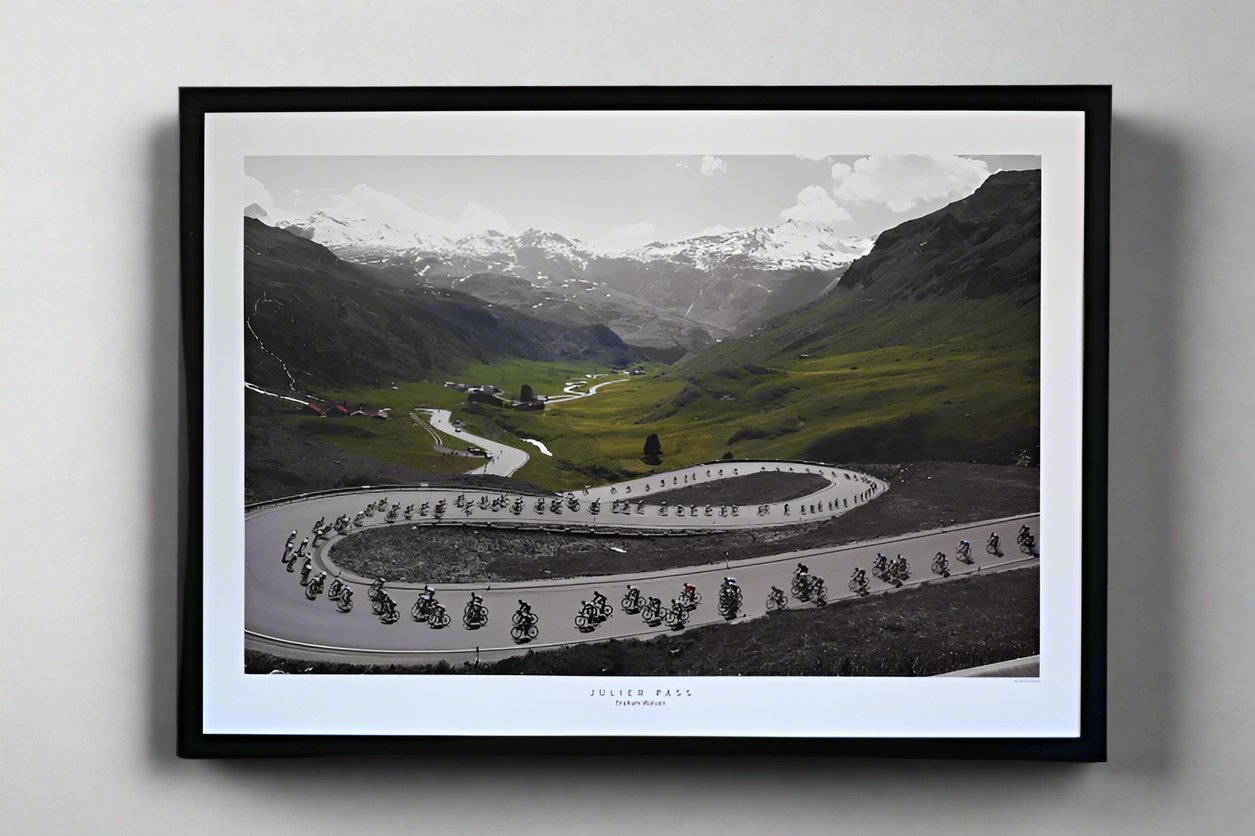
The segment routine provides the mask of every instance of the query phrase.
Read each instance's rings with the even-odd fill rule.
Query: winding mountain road
[[[487,475],[510,476],[525,465],[529,459],[529,455],[526,451],[476,435],[466,430],[456,430],[453,425],[450,410],[421,407],[419,411],[427,413],[430,417],[430,423],[437,431],[459,436],[469,443],[479,446],[488,453],[488,461],[483,465],[468,472],[472,475]]]
[[[696,516],[675,517],[675,509],[614,502],[630,488],[639,496],[648,480],[635,480],[573,493],[580,509],[574,512],[564,496],[560,515],[552,512],[553,497],[431,487],[372,489],[318,495],[258,506],[246,513],[246,646],[308,658],[385,661],[492,660],[532,649],[614,638],[643,638],[669,631],[622,611],[620,601],[629,583],[667,603],[679,594],[685,580],[696,585],[704,600],[691,614],[690,627],[724,620],[717,611],[718,589],[724,575],[735,575],[745,593],[741,619],[765,614],[767,593],[774,584],[788,592],[794,566],[801,560],[827,582],[830,602],[855,596],[845,586],[855,566],[870,570],[876,552],[907,555],[913,569],[906,586],[941,580],[930,574],[928,564],[938,550],[950,555],[953,576],[1033,564],[1037,558],[1009,550],[1004,556],[987,555],[981,548],[989,532],[998,531],[1004,544],[1013,544],[1020,523],[1036,527],[1036,514],[846,546],[811,549],[691,568],[523,583],[440,584],[435,589],[454,620],[441,631],[413,621],[408,613],[423,585],[420,579],[386,586],[402,612],[400,622],[385,626],[372,614],[366,592],[370,581],[339,569],[328,554],[339,536],[320,542],[309,551],[314,569],[342,579],[354,589],[354,610],[344,615],[323,595],[311,602],[305,599],[298,573],[289,573],[281,560],[289,531],[308,537],[315,520],[353,514],[386,498],[388,506],[445,502],[448,510],[438,523],[430,516],[387,523],[384,511],[376,511],[361,528],[408,525],[418,537],[426,524],[592,530],[608,535],[621,531],[621,546],[630,552],[639,536],[702,536],[698,532],[786,525],[834,517],[880,496],[889,486],[863,474],[829,466],[773,462],[724,462],[685,468],[658,478],[692,484],[753,472],[792,468],[825,475],[828,484],[810,495],[784,503],[769,503],[761,516],[758,506],[739,506],[736,515],[701,506]],[[587,633],[575,628],[574,617],[596,589],[606,594],[615,615]],[[521,599],[528,601],[539,618],[539,637],[529,644],[516,644],[510,637],[510,617]],[[460,617],[472,590],[482,595],[490,613],[488,624],[477,630],[464,629]],[[971,540],[976,561],[970,567],[952,559],[959,538]],[[871,578],[871,593],[892,588],[887,583]],[[490,499],[503,496],[509,504],[494,511]],[[510,508],[516,498],[522,498],[524,511],[516,516]],[[600,514],[591,514],[590,505],[602,496]],[[627,508],[627,513],[611,513],[612,504]],[[811,606],[791,599],[790,607]]]

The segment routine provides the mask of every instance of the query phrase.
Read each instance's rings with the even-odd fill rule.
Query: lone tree
[[[522,402],[532,402],[535,398],[532,386],[527,384],[522,384],[520,391],[519,400]]]
[[[644,442],[644,456],[659,456],[662,452],[662,447],[659,439],[657,433],[651,433]]]

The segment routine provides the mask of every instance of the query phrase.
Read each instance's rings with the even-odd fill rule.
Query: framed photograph
[[[1110,88],[1103,87],[184,89],[181,94],[183,331],[187,398],[190,508],[181,595],[180,754],[191,757],[433,752],[754,753],[1097,760],[1105,758],[1106,433]]]

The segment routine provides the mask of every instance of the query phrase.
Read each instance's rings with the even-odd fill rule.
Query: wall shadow
[[[1180,567],[1188,545],[1180,542],[1178,493],[1187,467],[1180,454],[1183,409],[1177,384],[1184,371],[1185,332],[1182,317],[1186,295],[1191,292],[1182,238],[1193,200],[1186,139],[1177,140],[1167,128],[1130,118],[1116,118],[1113,125],[1111,256],[1109,491],[1109,757],[1116,770],[1143,773],[1166,773],[1174,767],[1180,748],[1178,716],[1181,694],[1175,663],[1182,646],[1182,585],[1188,581]]]
[[[180,336],[179,204],[179,143],[177,119],[154,126],[148,141],[149,192],[147,209],[149,317],[147,343],[148,368],[139,370],[147,375],[148,396],[145,413],[148,421],[147,499],[151,514],[144,558],[148,569],[145,589],[147,616],[140,641],[147,647],[147,726],[144,730],[150,759],[168,766],[175,761],[179,570],[184,545],[182,533],[186,516],[185,423]]]

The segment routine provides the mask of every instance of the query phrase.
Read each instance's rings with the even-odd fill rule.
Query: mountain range
[[[717,231],[672,242],[658,242],[619,252],[604,251],[554,232],[531,229],[512,236],[494,230],[455,238],[432,231],[412,232],[382,221],[321,211],[303,217],[272,219],[254,204],[244,214],[322,244],[345,260],[380,268],[398,282],[444,288],[457,288],[493,304],[510,306],[541,319],[574,325],[605,324],[633,345],[679,353],[703,348],[718,340],[749,330],[763,319],[801,307],[833,287],[851,263],[871,250],[874,239],[861,237],[839,238],[827,225],[788,221],[773,227]]]

